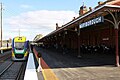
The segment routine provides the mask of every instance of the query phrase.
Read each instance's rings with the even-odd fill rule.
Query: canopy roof
[[[102,6],[97,7],[91,11],[89,11],[83,15],[78,17],[75,19],[67,23],[58,29],[50,33],[41,39],[37,41],[37,42],[41,40],[54,34],[58,33],[62,31],[64,31],[70,28],[77,26],[78,27],[80,23],[82,23],[96,17],[101,16],[105,16],[109,14],[109,13],[105,11],[110,10],[112,12],[119,12],[120,10],[120,6],[116,5],[110,5],[114,3],[114,4],[119,4],[116,2],[119,2],[120,4],[120,0],[116,0],[115,3],[114,0],[111,4],[111,2],[109,2],[106,4],[100,5]]]
[[[113,0],[113,1],[106,3],[109,5],[120,5],[120,0]]]

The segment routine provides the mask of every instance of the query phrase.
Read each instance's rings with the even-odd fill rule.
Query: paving
[[[52,51],[47,49],[38,48],[37,46],[36,50],[43,55],[42,56],[43,59],[46,63],[51,69],[57,77],[60,80],[120,80],[120,67],[115,67],[115,54],[81,54],[82,57],[78,59],[76,56],[72,56],[71,54],[63,54],[56,51]]]
[[[42,74],[42,72],[37,72],[38,80],[44,80],[44,78]]]

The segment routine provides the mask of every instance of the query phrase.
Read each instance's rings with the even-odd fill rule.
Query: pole
[[[115,38],[116,50],[116,66],[119,67],[119,57],[118,50],[119,52],[118,47],[118,29],[115,29]]]
[[[84,6],[84,0],[83,1],[83,8]]]
[[[2,7],[2,2],[1,5],[1,48],[2,46],[2,12],[3,8]],[[3,54],[3,50],[1,50],[1,54]]]
[[[19,30],[19,38],[20,36],[20,28]]]
[[[78,34],[78,58],[80,58],[81,57],[80,52],[80,39]]]
[[[78,28],[78,58],[81,58],[80,51],[80,28]]]
[[[2,46],[2,12],[3,8],[2,7],[2,2],[1,5],[1,48]]]

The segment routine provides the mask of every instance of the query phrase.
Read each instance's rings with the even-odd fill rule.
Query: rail
[[[9,51],[8,53],[0,55],[0,62],[2,62],[12,57],[11,56],[10,52]]]
[[[23,78],[25,72],[26,64],[26,62],[24,62],[21,67],[20,66],[19,72],[15,80],[23,80],[24,76]]]
[[[25,65],[24,62],[18,62],[6,61],[6,63],[2,63],[5,65],[1,66],[0,67],[1,68],[3,69],[0,69],[0,80],[5,80],[3,79],[8,80],[24,80],[19,78],[23,77],[21,75],[21,73],[25,71],[22,71],[26,69],[23,67]],[[9,74],[9,75],[8,76],[8,74]]]
[[[0,73],[0,78],[2,74],[6,72],[6,70],[8,70],[13,63],[12,62],[4,68]]]

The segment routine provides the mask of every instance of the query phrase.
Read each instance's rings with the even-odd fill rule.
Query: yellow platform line
[[[45,80],[59,80],[55,75],[50,69],[46,70],[43,70],[42,73]]]
[[[42,73],[45,80],[59,80],[52,70],[50,68],[41,57],[41,63],[43,70],[42,68]]]
[[[59,80],[55,74],[52,70],[41,57],[40,59],[41,61],[42,73],[45,80]],[[33,50],[35,54],[35,55],[37,59],[37,54],[39,53],[35,50],[35,47]],[[38,61],[39,60],[37,60],[37,61]]]

